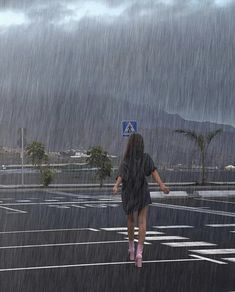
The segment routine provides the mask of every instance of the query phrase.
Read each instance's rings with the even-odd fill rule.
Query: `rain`
[[[224,235],[225,240],[219,248],[234,248],[234,231],[206,225],[215,224],[234,224],[235,156],[235,0],[119,0],[7,0],[0,0],[0,219],[2,223],[0,228],[0,279],[5,274],[10,278],[7,269],[34,267],[32,274],[26,269],[22,273],[14,272],[12,282],[3,281],[3,291],[89,291],[130,291],[126,280],[120,285],[117,274],[113,276],[113,284],[110,283],[109,265],[119,261],[126,262],[126,257],[116,244],[96,246],[93,242],[128,240],[122,229],[111,231],[104,228],[126,227],[126,219],[122,210],[120,192],[116,197],[111,193],[129,139],[124,134],[123,122],[131,122],[130,126],[144,137],[144,151],[150,154],[162,179],[170,189],[171,199],[167,199],[152,178],[148,178],[153,200],[149,215],[148,232],[162,232],[155,226],[195,226],[200,234],[195,240],[217,244]],[[115,271],[125,278],[125,273],[130,274],[130,287],[139,291],[153,291],[146,272],[154,279],[155,263],[145,269],[142,285],[139,275],[129,270],[129,263],[115,267]],[[96,170],[100,168],[89,159],[92,149],[103,152],[109,170],[103,177]],[[235,290],[232,277],[228,278],[227,286],[211,286],[215,276],[213,266],[208,271],[207,291]],[[188,282],[177,291],[192,291],[190,270],[197,273],[200,280],[202,275],[199,264],[189,262]],[[174,291],[163,275],[176,267],[163,266],[158,275],[163,278],[159,290]],[[164,236],[184,236],[193,240],[188,228],[170,229]],[[35,162],[27,149],[31,144],[43,151],[42,158]],[[152,260],[167,260],[168,251],[161,246]],[[151,261],[153,244],[150,238],[146,245],[146,259]],[[94,282],[82,284],[75,278],[76,272],[87,281],[90,277]],[[92,266],[92,262],[110,264],[100,267]],[[48,287],[38,284],[39,280],[48,282]],[[222,262],[227,255],[212,259]],[[102,272],[105,278],[101,281],[95,284]],[[232,271],[226,261],[227,276]],[[47,266],[57,266],[47,274]],[[183,258],[181,252],[176,256],[172,254],[174,259]],[[208,234],[204,237],[203,228],[209,228]],[[215,233],[216,228],[222,230],[220,235]],[[204,291],[199,283],[196,289]],[[28,272],[32,278],[26,282]],[[68,278],[70,283],[59,281]],[[53,278],[58,280],[57,284],[53,283]],[[173,204],[180,205],[175,210]],[[74,270],[70,265],[78,265]],[[187,214],[181,217],[181,211]],[[213,197],[213,202],[206,201]],[[22,247],[31,245],[38,247]]]

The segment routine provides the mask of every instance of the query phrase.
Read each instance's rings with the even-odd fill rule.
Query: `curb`
[[[194,183],[166,183],[170,190],[170,194],[165,194],[159,190],[158,185],[149,182],[149,187],[151,198],[160,198],[164,199],[169,198],[193,198],[224,197],[235,197],[235,183],[224,183],[220,184],[218,183],[201,186]],[[3,191],[12,190],[21,191],[26,190],[30,191],[37,190],[60,190],[58,189],[67,190],[89,190],[103,192],[108,191],[109,193],[113,186],[113,184],[104,184],[102,189],[99,184],[52,184],[47,187],[37,184],[33,185],[0,185],[0,192]]]

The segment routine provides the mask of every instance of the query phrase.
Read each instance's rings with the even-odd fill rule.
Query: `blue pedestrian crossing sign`
[[[131,120],[133,121],[127,120],[123,121],[122,122],[122,134],[124,137],[128,137],[129,136],[133,133],[137,132],[137,121]]]

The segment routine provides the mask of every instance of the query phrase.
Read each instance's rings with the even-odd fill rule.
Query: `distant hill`
[[[1,116],[0,135],[0,146],[16,147],[17,143],[17,127],[27,127],[27,141],[30,142],[35,139],[44,143],[50,151],[64,150],[68,148],[87,148],[94,145],[101,145],[109,152],[113,154],[122,155],[127,139],[121,136],[121,121],[127,119],[134,119],[138,121],[139,132],[143,134],[145,141],[145,150],[150,153],[158,164],[173,164],[182,163],[190,165],[194,161],[198,165],[198,151],[194,144],[181,135],[173,132],[176,129],[188,129],[203,132],[212,131],[222,127],[224,132],[215,138],[212,142],[208,150],[208,164],[222,166],[235,163],[235,130],[232,126],[219,124],[208,122],[198,122],[185,120],[177,114],[170,114],[158,108],[148,104],[144,105],[136,104],[126,101],[120,101],[114,98],[102,96],[89,96],[81,98],[75,93],[68,97],[61,96],[59,93],[52,98],[48,99],[42,97],[40,100],[34,100],[27,98],[20,100],[15,97],[9,102],[4,104]]]

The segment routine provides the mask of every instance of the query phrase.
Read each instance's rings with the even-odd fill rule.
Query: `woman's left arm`
[[[158,173],[156,169],[152,172],[152,176],[155,181],[159,184],[161,190],[166,194],[167,194],[171,191],[169,189],[162,181],[159,174]]]

